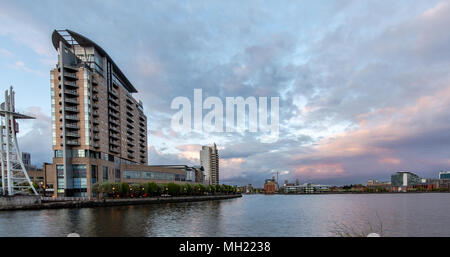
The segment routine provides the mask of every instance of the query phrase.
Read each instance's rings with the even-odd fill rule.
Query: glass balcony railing
[[[65,119],[70,120],[77,120],[78,122],[79,119],[77,115],[65,115]]]
[[[78,92],[76,90],[66,89],[65,88],[64,93],[73,95],[78,96]]]
[[[79,145],[79,141],[77,140],[68,140],[67,139],[66,144],[71,145]]]
[[[65,102],[69,103],[78,104],[78,102],[76,98],[65,98]]]
[[[66,111],[73,112],[79,112],[79,111],[76,107],[67,106],[63,109]]]

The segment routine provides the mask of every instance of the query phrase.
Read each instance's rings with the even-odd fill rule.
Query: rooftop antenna
[[[36,196],[38,194],[31,181],[27,173],[18,144],[16,134],[20,130],[16,121],[18,119],[34,119],[34,117],[29,116],[18,113],[15,112],[15,103],[13,87],[11,86],[8,94],[8,90],[5,91],[5,101],[0,106],[0,140],[2,187],[2,194],[11,196],[15,194],[17,190],[21,191],[25,191],[30,188]]]

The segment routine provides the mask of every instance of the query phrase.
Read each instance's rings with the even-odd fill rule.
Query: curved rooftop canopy
[[[59,42],[61,41],[69,47],[73,45],[78,45],[82,47],[94,47],[97,52],[101,55],[107,58],[109,62],[113,65],[113,68],[115,72],[120,78],[124,83],[128,90],[132,93],[136,93],[137,91],[120,69],[114,62],[110,56],[101,47],[91,40],[77,33],[67,29],[65,30],[55,30],[52,34],[52,41],[53,45],[56,50],[59,48]]]

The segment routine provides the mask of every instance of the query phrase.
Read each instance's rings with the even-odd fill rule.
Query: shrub
[[[177,184],[173,183],[168,183],[167,186],[169,195],[173,195],[174,196],[179,195],[181,187]]]

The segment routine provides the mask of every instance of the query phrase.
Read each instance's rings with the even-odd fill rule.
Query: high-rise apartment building
[[[204,170],[205,180],[204,180],[206,184],[213,185],[219,185],[219,157],[217,147],[215,143],[214,143],[213,147],[206,146],[202,146],[202,150],[200,152],[200,163]]]
[[[57,179],[54,188],[58,195],[73,196],[90,196],[92,185],[98,181],[119,181],[121,177],[121,164],[147,164],[148,160],[147,151],[147,119],[143,111],[143,103],[133,98],[132,94],[138,92],[108,54],[98,45],[84,36],[69,30],[55,30],[52,35],[53,45],[58,53],[58,62],[55,69],[51,70],[51,101],[53,133],[53,144],[54,156],[53,163]]]

